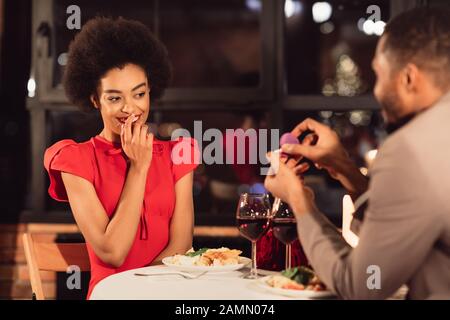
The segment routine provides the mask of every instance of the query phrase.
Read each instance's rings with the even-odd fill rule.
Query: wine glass
[[[291,256],[291,246],[294,241],[298,238],[296,218],[292,210],[287,204],[276,198],[274,204],[272,211],[272,230],[275,237],[283,243],[286,247],[286,252],[285,269],[289,269],[292,267]]]
[[[250,273],[243,278],[249,279],[257,279],[258,277],[256,262],[256,241],[268,230],[270,221],[270,210],[271,206],[268,194],[259,194],[243,193],[240,197],[236,213],[237,226],[242,236],[243,236],[252,242],[252,265]]]

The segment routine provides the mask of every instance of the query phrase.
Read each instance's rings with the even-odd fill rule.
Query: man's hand
[[[287,153],[296,156],[303,156],[314,162],[317,167],[326,169],[334,179],[338,179],[339,162],[348,161],[350,160],[348,155],[342,145],[336,132],[329,127],[310,118],[308,118],[295,127],[291,132],[295,136],[299,136],[308,130],[312,132],[303,139],[302,143],[297,145],[287,144],[282,147],[282,150]]]
[[[304,163],[297,164],[293,159],[284,164],[284,159],[280,157],[279,153],[269,153],[267,157],[271,164],[271,175],[266,176],[265,183],[265,188],[274,195],[290,205],[296,215],[308,213],[315,207],[314,200],[314,194],[312,190],[304,186],[302,181],[301,174],[308,169],[308,165]]]
[[[305,137],[300,145],[286,144],[282,146],[282,151],[297,158],[304,157],[315,163],[316,167],[326,169],[331,177],[340,181],[350,194],[354,200],[360,195],[366,191],[368,187],[368,182],[367,178],[363,176],[355,165],[342,145],[336,132],[329,127],[309,118],[302,122],[290,132],[295,136],[299,136],[308,130],[313,132]]]

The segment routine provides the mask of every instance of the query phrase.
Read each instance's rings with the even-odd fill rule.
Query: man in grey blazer
[[[303,121],[292,131],[296,136],[307,130],[313,131],[298,145],[284,145],[283,151],[295,156],[308,158],[318,166],[324,168],[346,188],[354,200],[364,194],[368,200],[359,231],[359,245],[355,248],[350,247],[338,231],[315,206],[313,192],[296,176],[304,167],[291,162],[283,164],[275,153],[268,155],[273,167],[277,167],[276,174],[266,177],[265,187],[276,196],[290,204],[297,218],[299,237],[310,263],[324,283],[342,299],[386,299],[405,283],[408,287],[408,299],[450,299],[450,35],[449,10],[420,8],[405,12],[389,22],[378,44],[373,64],[377,79],[374,93],[382,108],[382,112],[391,133],[381,147],[370,172],[370,181],[362,176],[343,148],[336,133],[326,126],[310,119]]]

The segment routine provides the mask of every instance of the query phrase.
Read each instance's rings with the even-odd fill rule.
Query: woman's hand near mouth
[[[139,117],[132,115],[127,118],[126,123],[121,125],[121,135],[120,133],[122,148],[130,161],[130,165],[135,168],[141,170],[141,169],[147,171],[150,165],[152,158],[153,135],[148,132],[148,126],[139,124],[138,122],[135,122]]]
[[[118,122],[118,126],[119,126],[126,123],[126,122],[129,118],[133,118],[133,115],[131,115],[127,117],[118,117],[117,119],[119,123]],[[133,123],[139,120],[140,116],[139,114],[139,116],[136,117],[136,115],[134,118],[136,120],[132,120],[132,124]]]

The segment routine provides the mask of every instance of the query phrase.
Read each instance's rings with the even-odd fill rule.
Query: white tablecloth
[[[248,272],[248,269],[224,273],[207,273],[196,279],[185,279],[177,275],[162,275],[146,277],[138,276],[134,275],[135,272],[144,273],[169,272],[172,270],[165,266],[152,266],[127,271],[109,276],[98,283],[92,293],[90,299],[95,300],[128,300],[126,299],[140,300],[144,299],[151,300],[267,300],[292,299],[292,298],[275,295],[262,289],[255,284],[255,280],[248,280],[241,277],[242,273]],[[269,271],[260,271],[266,275],[272,273]]]

